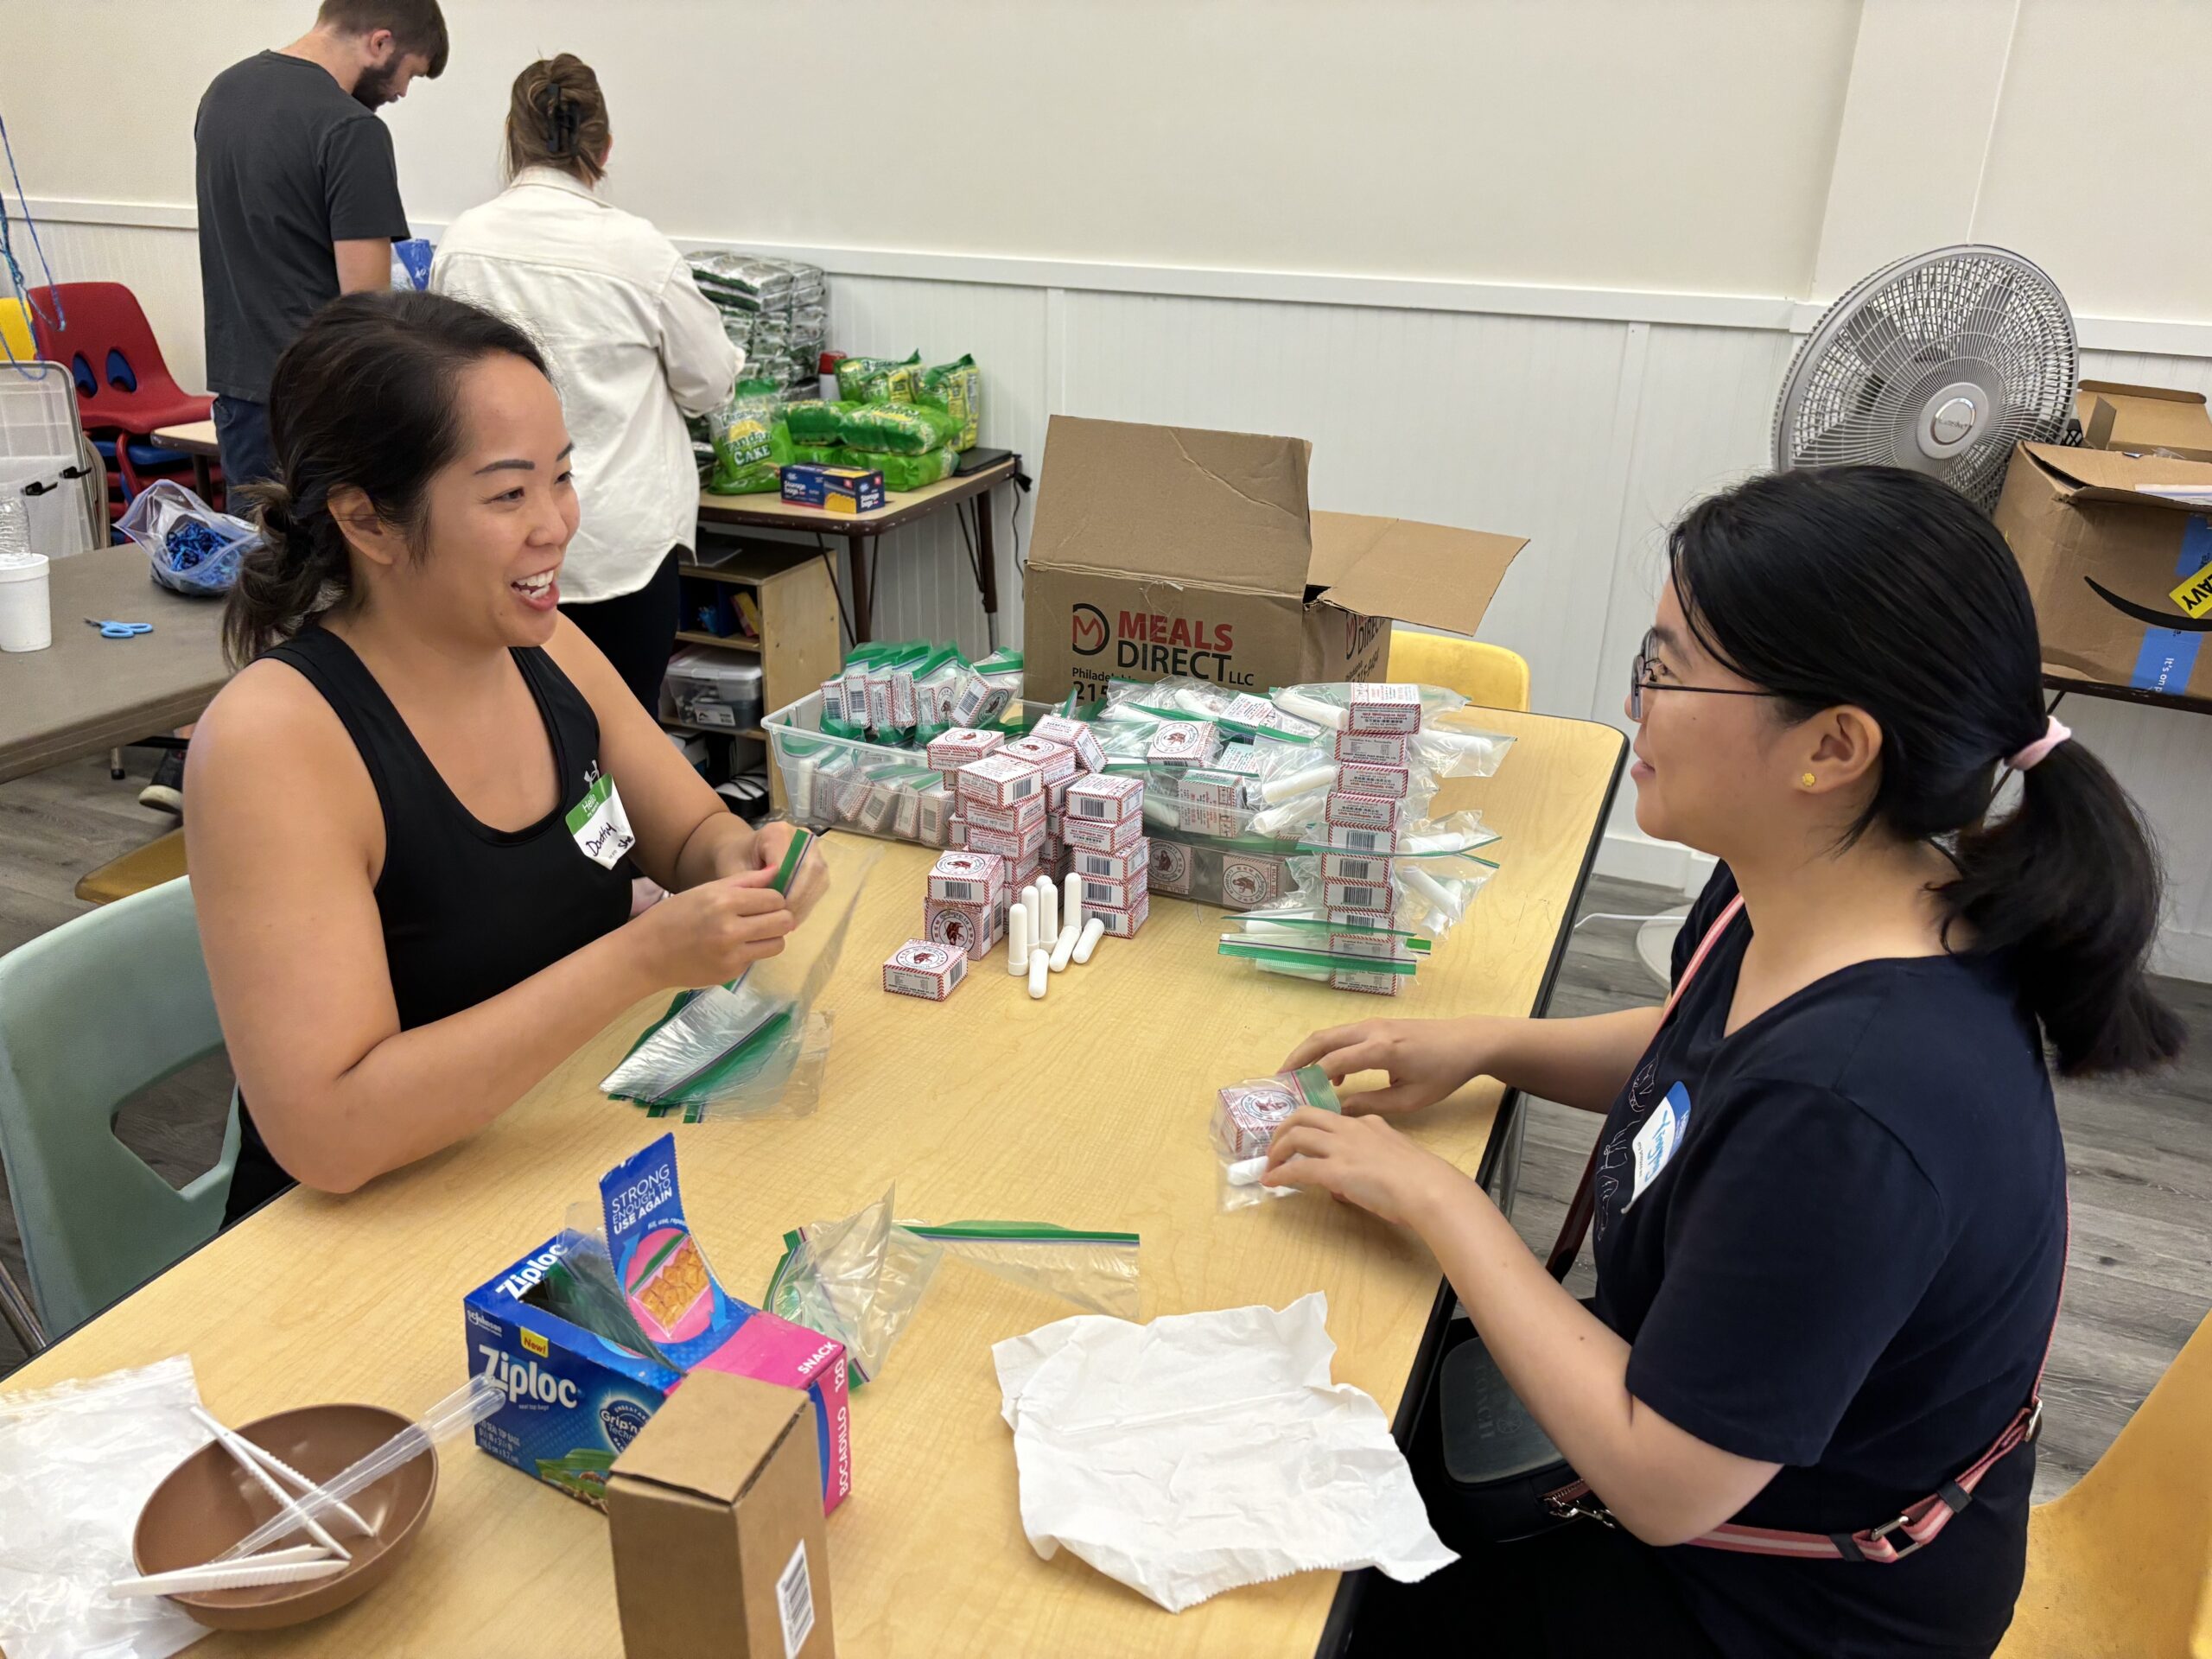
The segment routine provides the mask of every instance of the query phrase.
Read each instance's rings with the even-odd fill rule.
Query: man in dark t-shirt
[[[195,121],[197,206],[206,323],[207,368],[226,481],[232,486],[271,475],[265,404],[275,360],[315,310],[340,294],[389,285],[391,242],[410,234],[398,192],[391,139],[374,111],[403,97],[415,76],[437,77],[448,57],[447,28],[436,0],[324,0],[312,30],[280,51],[264,51],[222,72],[203,96]]]

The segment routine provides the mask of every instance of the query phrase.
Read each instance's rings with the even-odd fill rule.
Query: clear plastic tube
[[[299,1512],[316,1516],[360,1492],[411,1460],[489,1418],[507,1401],[505,1389],[480,1373],[352,1465],[296,1499]],[[289,1514],[280,1514],[248,1534],[213,1559],[217,1563],[235,1560],[276,1543],[300,1529],[300,1521]]]

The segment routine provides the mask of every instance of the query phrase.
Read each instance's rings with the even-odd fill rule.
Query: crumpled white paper
[[[1235,1587],[1304,1571],[1376,1567],[1400,1582],[1415,1582],[1457,1559],[1438,1538],[1382,1408],[1359,1389],[1329,1381],[1334,1345],[1325,1331],[1326,1298],[1313,1293],[1280,1311],[1260,1306],[1162,1318],[1143,1325],[1096,1315],[1071,1318],[994,1345],[1004,1416],[1014,1433],[1024,1532],[1046,1560],[1062,1548],[1174,1612]]]

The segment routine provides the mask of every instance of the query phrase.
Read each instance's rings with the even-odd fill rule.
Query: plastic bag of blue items
[[[154,581],[162,586],[186,595],[214,595],[226,593],[234,585],[244,555],[261,543],[260,533],[248,521],[212,509],[190,490],[169,479],[152,483],[133,500],[118,522],[118,528],[148,551]]]

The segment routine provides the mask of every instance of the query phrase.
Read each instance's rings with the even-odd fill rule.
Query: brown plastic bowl
[[[340,1520],[318,1517],[353,1556],[345,1571],[305,1583],[179,1594],[168,1598],[202,1624],[219,1629],[256,1630],[289,1626],[327,1614],[365,1594],[389,1576],[404,1556],[429,1509],[437,1484],[437,1457],[435,1449],[408,1462],[347,1501],[374,1532],[363,1539]],[[152,1493],[141,1512],[134,1535],[134,1554],[140,1573],[156,1573],[206,1563],[276,1513],[278,1504],[219,1442],[211,1442],[174,1470]],[[400,1431],[410,1420],[397,1412],[368,1405],[334,1404],[285,1411],[239,1427],[236,1431],[314,1481],[329,1479]],[[280,1541],[287,1545],[314,1541],[302,1533]]]

